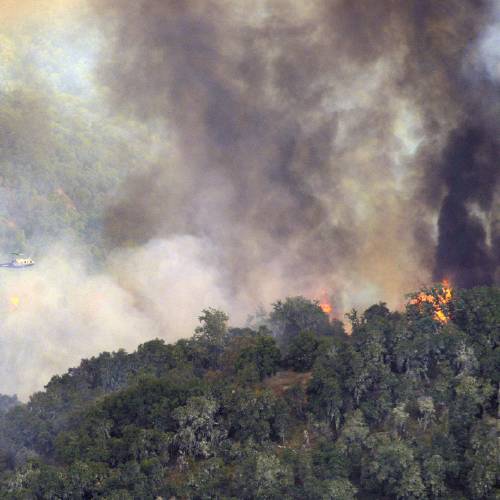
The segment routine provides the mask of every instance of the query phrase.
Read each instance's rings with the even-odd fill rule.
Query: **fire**
[[[320,303],[320,307],[325,314],[331,314],[333,310],[332,306],[328,303]]]
[[[10,302],[12,309],[17,309],[17,306],[18,308],[20,302],[20,298],[17,296],[11,296],[9,300],[10,300]]]
[[[333,307],[330,302],[329,299],[327,292],[323,292],[321,300],[319,302],[319,306],[324,313],[328,315],[331,315],[333,311]]]
[[[445,324],[449,322],[449,318],[443,310],[443,306],[445,306],[452,300],[452,289],[448,281],[444,280],[441,286],[434,291],[434,293],[427,293],[423,291],[410,301],[410,304],[421,305],[419,304],[428,303],[432,305],[434,310],[434,319],[439,322]]]

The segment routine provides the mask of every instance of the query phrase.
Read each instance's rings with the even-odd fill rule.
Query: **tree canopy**
[[[49,499],[244,498],[349,499],[360,498],[415,499],[492,499],[498,497],[498,364],[500,289],[492,287],[456,291],[447,306],[447,321],[440,321],[432,307],[410,300],[404,312],[391,312],[385,304],[375,304],[363,313],[351,312],[352,334],[348,336],[313,303],[297,296],[277,303],[266,323],[279,330],[228,327],[228,315],[214,308],[203,311],[193,338],[168,345],[157,339],[141,345],[130,355],[122,350],[88,359],[62,376],[54,376],[43,392],[35,393],[25,405],[13,397],[0,396],[0,497],[18,499]]]

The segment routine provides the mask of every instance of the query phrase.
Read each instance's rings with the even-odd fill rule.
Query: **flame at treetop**
[[[427,293],[423,291],[410,301],[410,304],[421,305],[419,304],[428,303],[432,305],[434,310],[434,319],[444,324],[449,323],[449,318],[443,310],[443,306],[447,305],[452,300],[452,289],[448,281],[444,280],[439,288],[435,289],[434,294]]]
[[[323,312],[328,315],[331,315],[333,311],[333,307],[330,302],[329,298],[326,292],[323,292],[323,294],[321,300],[319,301],[319,305]]]

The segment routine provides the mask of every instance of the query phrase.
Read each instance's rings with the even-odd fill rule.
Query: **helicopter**
[[[24,268],[33,266],[35,263],[33,259],[25,256],[20,253],[11,253],[11,255],[17,256],[7,263],[0,263],[0,268]]]

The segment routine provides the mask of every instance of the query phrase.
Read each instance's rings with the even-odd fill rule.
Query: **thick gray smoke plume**
[[[449,135],[446,146],[441,153],[435,166],[439,182],[445,195],[440,208],[438,224],[439,232],[434,275],[437,279],[449,278],[457,286],[469,287],[477,285],[490,285],[494,283],[496,270],[500,262],[498,255],[498,220],[498,202],[494,199],[499,196],[498,183],[500,169],[500,81],[494,71],[494,64],[499,62],[498,55],[492,50],[491,39],[498,35],[500,3],[491,3],[491,12],[486,8],[489,4],[484,4],[481,12],[490,13],[494,23],[488,22],[475,43],[456,59],[448,59],[449,70],[454,77],[450,82],[450,93],[460,114],[459,121]]]
[[[463,286],[499,281],[500,235],[498,175],[499,139],[499,6],[485,0],[257,0],[89,0],[94,9],[89,14],[82,0],[6,0],[0,11],[1,88],[0,147],[2,252],[15,251],[21,243],[37,249],[37,265],[26,272],[2,273],[0,284],[0,393],[16,392],[24,398],[55,374],[102,350],[129,349],[157,335],[169,341],[192,334],[200,310],[213,305],[229,312],[235,325],[257,306],[297,293],[314,298],[331,293],[335,315],[382,300],[399,306],[405,293],[444,276]],[[40,241],[62,238],[69,226],[86,240],[86,252],[79,246],[32,244],[36,233]],[[100,249],[101,208],[108,203],[104,234],[108,246],[98,268],[82,254]],[[44,25],[43,33],[19,33],[14,27],[28,21]],[[25,75],[40,56],[45,63],[36,80]],[[58,42],[44,43],[61,28],[65,50],[55,50]],[[116,183],[125,175],[127,180],[115,199]],[[55,82],[48,94],[38,81]],[[20,57],[18,40],[27,41]],[[151,141],[142,135],[149,126]],[[65,18],[54,24],[56,12]]]
[[[314,293],[319,287],[344,291],[344,303],[360,302],[353,294],[355,287],[393,303],[406,291],[432,277],[448,277],[465,286],[492,282],[497,262],[492,250],[492,206],[498,175],[498,83],[491,62],[491,4],[481,0],[433,1],[290,0],[257,2],[213,0],[95,0],[96,9],[104,21],[109,44],[100,74],[109,87],[115,109],[151,120],[164,119],[170,134],[172,152],[158,168],[133,178],[108,215],[107,232],[111,246],[145,242],[154,237],[179,233],[204,235],[218,247],[220,263],[236,293],[244,287],[262,298],[262,283],[276,283],[292,292]]]

